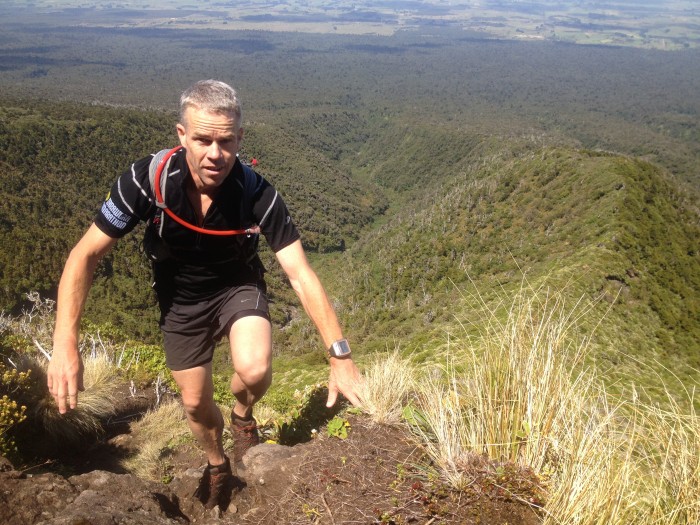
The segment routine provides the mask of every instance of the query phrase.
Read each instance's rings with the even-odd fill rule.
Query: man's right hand
[[[78,402],[78,392],[84,390],[83,381],[83,363],[76,345],[68,345],[63,347],[54,346],[54,351],[47,372],[47,383],[49,391],[53,397],[61,414],[66,413],[68,409],[75,409]]]
[[[95,269],[99,261],[117,241],[104,233],[93,223],[86,233],[72,250],[65,265],[59,286],[57,299],[56,324],[53,341],[53,354],[47,372],[47,382],[48,388],[56,403],[61,414],[76,407],[78,402],[78,392],[83,390],[83,364],[78,348],[79,329],[82,310],[90,288]]]

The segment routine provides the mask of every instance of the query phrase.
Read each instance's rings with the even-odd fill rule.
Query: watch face
[[[351,352],[348,342],[345,340],[341,340],[333,343],[330,349],[330,354],[335,357],[340,357],[345,356],[350,354]]]

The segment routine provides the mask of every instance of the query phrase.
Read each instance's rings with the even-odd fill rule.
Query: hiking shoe
[[[223,465],[213,466],[208,464],[204,471],[198,487],[194,494],[202,503],[207,510],[212,509],[218,505],[221,510],[226,507],[229,499],[232,486],[233,477],[230,462],[226,457],[226,461]]]
[[[240,462],[247,451],[254,446],[260,444],[260,440],[255,419],[251,417],[251,420],[242,420],[236,416],[232,412],[231,417],[231,423],[230,427],[233,439],[233,458],[236,463]]]

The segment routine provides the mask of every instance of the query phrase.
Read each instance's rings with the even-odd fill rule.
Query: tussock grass
[[[459,479],[462,475],[458,466],[466,450],[485,455],[497,461],[506,461],[528,465],[540,473],[549,469],[576,420],[598,390],[599,384],[593,375],[581,367],[587,348],[587,341],[575,342],[568,336],[579,315],[576,309],[567,310],[562,296],[539,291],[529,295],[521,292],[501,319],[501,311],[487,310],[489,317],[479,325],[486,327],[478,336],[449,342],[447,365],[436,368],[423,380],[419,398],[419,409],[424,416],[429,434],[435,436],[442,449],[431,452]]]
[[[685,525],[700,523],[700,419],[694,409],[693,389],[688,388],[685,403],[676,402],[670,394],[658,406],[643,401],[637,392],[628,388],[613,397],[603,386],[603,377],[585,365],[590,340],[577,335],[578,322],[593,309],[580,301],[569,309],[561,294],[524,287],[506,310],[483,308],[488,317],[474,326],[487,328],[448,344],[446,363],[431,369],[420,379],[412,425],[423,441],[426,451],[444,479],[457,489],[484,482],[484,472],[493,474],[505,470],[535,484],[512,483],[512,495],[540,508],[543,525],[630,525]],[[526,485],[526,492],[516,490]],[[516,464],[521,470],[509,468]]]
[[[621,427],[616,409],[605,406],[604,400],[600,399],[600,404],[581,406],[576,414],[581,420],[571,422],[568,433],[562,433],[565,440],[559,447],[559,455],[553,464],[547,484],[548,494],[543,525],[567,524],[586,525],[627,525],[631,523],[641,523],[637,501],[638,495],[638,470],[631,456],[637,441],[638,431],[631,421],[628,428]]]
[[[642,454],[638,461],[642,464],[645,484],[645,493],[652,494],[648,524],[680,524],[687,525],[700,523],[700,417],[695,410],[693,400],[693,392],[688,392],[687,403],[680,404],[669,393],[664,407],[636,404],[636,416],[643,420],[644,433],[640,437]]]
[[[407,359],[402,357],[397,349],[388,354],[374,359],[365,369],[363,375],[363,383],[361,393],[363,408],[375,424],[397,424],[401,422],[403,408],[412,394],[415,390],[415,366]]]
[[[84,359],[84,391],[80,392],[78,406],[64,414],[59,413],[54,400],[48,390],[46,379],[46,367],[48,363],[24,356],[18,364],[18,370],[29,371],[32,382],[22,402],[27,408],[27,426],[40,433],[42,439],[49,443],[60,443],[62,450],[72,447],[78,447],[86,440],[103,434],[102,422],[114,413],[114,408],[122,381],[116,373],[115,365],[103,355]]]
[[[35,291],[25,295],[32,308],[23,310],[19,317],[10,317],[2,313],[0,321],[5,337],[0,353],[0,357],[19,371],[30,373],[27,387],[12,394],[16,401],[26,408],[26,420],[16,428],[20,445],[21,454],[30,457],[47,453],[78,451],[85,442],[103,434],[103,422],[114,414],[115,406],[124,384],[119,372],[111,342],[105,341],[98,335],[88,333],[81,343],[80,350],[83,360],[83,384],[86,390],[79,392],[77,408],[61,415],[48,389],[46,371],[48,366],[54,322],[54,301],[43,298]]]
[[[168,400],[146,413],[142,419],[132,425],[132,430],[137,442],[138,452],[122,461],[124,468],[142,478],[154,480],[162,480],[169,475],[169,467],[167,458],[173,446],[180,441],[188,438],[190,433],[182,406],[178,401]]]

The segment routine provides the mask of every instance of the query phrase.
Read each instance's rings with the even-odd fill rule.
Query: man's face
[[[234,165],[242,138],[243,132],[233,113],[214,113],[194,107],[188,107],[185,112],[183,122],[177,125],[177,130],[181,144],[186,150],[186,157],[196,188],[204,192],[217,188],[226,178]]]

